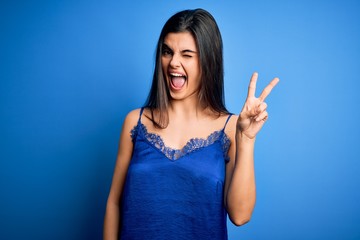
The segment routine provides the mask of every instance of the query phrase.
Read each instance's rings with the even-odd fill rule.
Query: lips
[[[170,77],[171,87],[175,90],[179,90],[185,85],[186,79],[186,75],[179,73],[169,73]]]

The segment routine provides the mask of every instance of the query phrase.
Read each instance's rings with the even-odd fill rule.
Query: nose
[[[179,58],[178,54],[174,54],[171,59],[170,64],[170,65],[172,68],[176,68],[180,66],[181,65],[180,56]]]

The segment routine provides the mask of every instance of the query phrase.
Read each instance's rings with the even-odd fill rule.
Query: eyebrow
[[[198,52],[188,49],[186,49],[180,52],[185,53],[189,52],[192,53],[196,53]]]
[[[197,52],[193,50],[189,49],[184,49],[186,50],[182,50],[181,53],[192,53],[196,54]],[[163,48],[167,48],[172,51],[174,50],[172,49],[165,43],[163,43]]]

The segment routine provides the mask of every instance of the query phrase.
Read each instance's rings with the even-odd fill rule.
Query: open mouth
[[[169,73],[170,77],[171,87],[176,90],[180,90],[185,84],[187,78],[186,75],[179,73]]]

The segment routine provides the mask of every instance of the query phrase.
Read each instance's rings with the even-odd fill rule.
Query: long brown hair
[[[224,79],[223,56],[223,48],[221,35],[219,29],[215,20],[211,14],[205,10],[201,9],[185,10],[177,13],[170,18],[165,24],[162,30],[157,44],[156,53],[156,59],[154,72],[151,89],[145,104],[145,107],[149,108],[151,112],[151,119],[156,127],[162,128],[166,128],[168,124],[168,116],[167,109],[169,105],[170,95],[162,69],[161,58],[163,50],[163,43],[165,38],[168,33],[188,32],[192,34],[196,42],[199,54],[199,58],[201,71],[201,83],[199,93],[199,100],[203,107],[208,107],[219,114],[223,113],[227,114],[228,112],[225,106],[224,93]],[[159,118],[155,121],[154,114],[155,109],[159,114]]]

